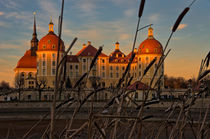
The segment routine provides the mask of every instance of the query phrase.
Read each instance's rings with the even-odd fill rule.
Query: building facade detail
[[[46,87],[53,88],[55,76],[57,60],[57,54],[59,37],[54,33],[53,24],[52,20],[50,21],[48,34],[41,38],[40,41],[37,39],[36,26],[36,20],[34,15],[34,22],[33,33],[31,43],[31,47],[18,62],[16,68],[14,69],[15,73],[15,83],[21,79],[24,88],[32,88],[36,87],[36,82],[40,80],[46,80]],[[108,55],[101,53],[98,58],[95,65],[90,73],[89,78],[87,81],[87,88],[95,87],[97,81],[99,86],[104,87],[114,87],[122,76],[131,57],[131,52],[127,55],[120,50],[120,43],[116,41],[114,51]],[[142,82],[148,85],[151,80],[155,70],[157,68],[157,64],[163,52],[162,46],[160,42],[154,38],[153,32],[153,28],[151,26],[148,30],[148,36],[138,47],[133,50],[136,55],[131,65],[130,71],[128,76],[133,78],[132,82],[135,82],[139,80],[144,72],[145,69],[154,58],[158,58],[156,62],[151,68],[143,79]],[[88,71],[91,63],[98,49],[94,47],[90,41],[88,41],[87,44],[83,44],[82,49],[74,55],[67,55],[66,62],[66,80],[68,79],[73,84],[86,72]],[[161,81],[163,87],[163,81],[164,67],[162,66],[158,71],[154,83],[162,75]],[[60,50],[60,59],[62,58],[65,50],[65,46],[63,41],[61,39]]]

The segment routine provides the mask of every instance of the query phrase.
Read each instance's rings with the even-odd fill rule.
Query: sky
[[[119,40],[121,52],[122,50],[126,55],[131,51],[138,17],[137,18],[140,0],[65,0],[62,38],[67,47],[75,37],[79,37],[72,50],[73,55],[82,48],[82,44],[87,43],[87,41],[91,41],[93,46],[97,48],[100,46],[104,45],[103,52],[109,55],[114,49],[114,43]],[[24,54],[26,50],[30,48],[30,41],[32,37],[33,23],[33,13],[35,10],[36,14],[37,32],[39,40],[48,33],[48,26],[51,16],[55,25],[54,29],[57,34],[57,24],[61,6],[61,0],[0,0],[0,81],[4,80],[13,85],[14,79],[14,69],[18,61]],[[184,18],[179,28],[175,33],[168,47],[171,51],[168,56],[165,62],[165,73],[169,76],[189,78],[197,77],[201,59],[204,58],[210,49],[210,18],[209,14],[210,0],[197,0]],[[171,31],[171,29],[177,18],[184,8],[188,6],[193,0],[146,0],[144,11],[140,24],[140,28],[149,24],[153,24],[154,36],[164,47]],[[142,41],[147,38],[147,28],[139,32],[136,45],[137,49]]]

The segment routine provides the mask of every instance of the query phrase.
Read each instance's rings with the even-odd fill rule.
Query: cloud
[[[160,15],[158,14],[153,14],[148,17],[150,23],[155,23],[159,21]]]
[[[7,23],[0,21],[0,27],[8,27],[9,25]]]
[[[59,7],[57,7],[58,3],[57,6],[55,2],[54,4],[51,0],[39,0],[39,4],[42,9],[43,10],[48,13],[46,13],[47,15],[45,16],[50,16],[48,17],[53,16],[51,17],[57,21],[58,14],[60,14],[59,9]]]
[[[177,29],[177,30],[181,30],[187,27],[189,25],[185,24],[180,24]],[[172,29],[174,27],[171,27],[171,31]]]
[[[0,11],[0,16],[3,15],[5,15],[3,14],[5,13]]]
[[[135,14],[135,10],[133,9],[129,9],[125,11],[124,14],[126,17],[130,17],[134,15]]]
[[[29,45],[29,40],[8,40],[10,41],[5,41],[2,43],[1,41],[0,46],[0,51],[6,51],[11,50],[9,51],[13,50],[17,52],[18,51],[23,52],[27,49],[29,49],[30,43]]]
[[[187,27],[189,25],[185,24],[181,24],[178,26],[178,30],[181,30]]]
[[[16,2],[14,1],[16,0],[0,0],[0,3],[5,7],[11,9],[15,9],[19,8],[19,4]]]

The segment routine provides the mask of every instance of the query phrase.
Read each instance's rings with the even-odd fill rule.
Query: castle
[[[53,88],[55,83],[55,79],[56,69],[58,44],[59,38],[54,32],[52,19],[49,24],[49,30],[48,34],[41,38],[39,42],[38,38],[37,40],[36,23],[35,15],[34,18],[33,33],[31,43],[31,48],[25,52],[24,56],[18,61],[17,65],[14,70],[15,72],[15,82],[21,81],[22,86],[25,88],[35,88],[38,80],[45,80],[45,86],[49,88]],[[105,87],[116,86],[116,85],[124,72],[131,56],[131,53],[126,55],[120,50],[120,46],[119,42],[115,42],[115,50],[109,55],[101,53],[98,58],[95,65],[90,73],[89,78],[87,81],[87,87],[93,87],[92,80],[100,82],[101,87]],[[154,38],[153,33],[153,29],[151,26],[148,30],[148,37],[139,45],[138,49],[134,48],[134,52],[136,55],[131,65],[130,71],[128,75],[129,77],[133,77],[132,83],[138,81],[141,77],[145,69],[152,60],[156,57],[157,59],[156,63],[152,66],[145,76],[142,81],[145,84],[149,84],[150,81],[153,75],[158,62],[162,54],[163,50],[162,46],[160,42]],[[69,79],[72,84],[76,82],[83,74],[89,70],[89,66],[97,51],[97,50],[89,40],[87,44],[88,45],[84,44],[79,52],[74,55],[67,55],[66,68],[66,73],[65,80]],[[65,46],[63,41],[61,39],[60,48],[60,60],[63,56],[65,51]],[[154,81],[155,83],[159,77],[164,74],[164,64],[158,71],[157,75]],[[163,87],[163,75],[160,81]]]

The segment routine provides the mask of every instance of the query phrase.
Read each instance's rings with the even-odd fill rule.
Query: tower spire
[[[38,45],[38,41],[40,40],[37,39],[36,26],[36,16],[35,18],[36,12],[33,12],[34,18],[33,32],[32,36],[31,45],[31,56],[36,56],[36,52]]]
[[[148,38],[153,38],[153,27],[152,29],[151,24],[148,30]]]
[[[33,12],[34,17],[34,21],[33,32],[33,37],[37,37],[36,28],[36,17],[35,19],[36,12]]]
[[[116,42],[115,45],[115,50],[119,50],[119,42]]]
[[[53,22],[52,21],[52,16],[50,19],[49,28],[49,32],[54,32],[53,26],[54,26]]]

